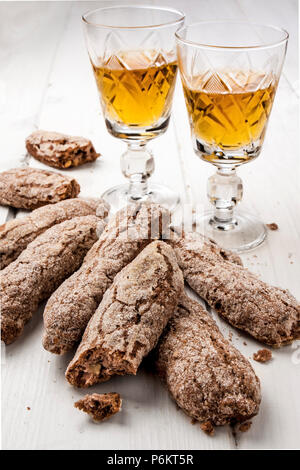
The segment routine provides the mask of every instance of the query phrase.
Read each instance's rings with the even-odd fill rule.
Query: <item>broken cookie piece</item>
[[[169,213],[161,205],[142,203],[128,206],[118,212],[111,218],[99,239],[93,246],[86,256],[80,269],[65,281],[53,294],[48,301],[44,313],[44,328],[43,345],[46,350],[56,354],[63,354],[77,346],[81,339],[87,324],[99,305],[106,290],[112,283],[116,274],[135,258],[148,244],[162,235],[163,228],[169,223]]]
[[[214,426],[218,426],[247,420],[258,413],[261,399],[260,383],[250,363],[229,341],[224,338],[213,319],[199,303],[191,299],[187,295],[183,295],[179,302],[177,310],[171,318],[160,339],[154,355],[156,368],[158,374],[166,384],[170,394],[180,408],[189,416],[200,422],[204,431],[211,434]]]
[[[59,202],[55,204],[50,204],[34,210],[28,216],[20,218],[13,219],[0,226],[0,269],[4,269],[9,264],[16,259],[25,248],[38,236],[51,227],[64,221],[80,216],[95,215],[97,209],[97,216],[100,218],[106,218],[109,211],[109,206],[103,199],[86,199],[74,198]]]
[[[52,167],[63,169],[80,166],[86,163],[95,161],[100,155],[95,150],[91,141],[82,137],[78,137],[62,134],[61,133],[39,130],[32,133],[26,140],[26,149],[32,156],[43,163]]]
[[[157,241],[147,246],[137,257],[116,276],[112,285],[105,293],[101,303],[88,324],[81,342],[73,359],[67,368],[66,377],[70,384],[79,387],[86,387],[108,380],[114,375],[136,374],[141,361],[155,346],[164,328],[176,309],[178,300],[183,291],[183,278],[172,249],[165,242]]]
[[[214,435],[214,428],[211,422],[210,421],[206,421],[206,422],[200,424],[200,426],[203,432],[205,432],[207,435],[212,436]]]
[[[258,362],[264,363],[270,361],[272,358],[272,353],[270,350],[266,349],[262,349],[253,354],[253,359]]]
[[[271,224],[266,224],[267,228],[272,231],[274,231],[278,230],[279,227],[278,226],[276,223],[269,223]]]
[[[101,422],[108,419],[121,410],[122,400],[118,393],[105,393],[101,394],[96,393],[92,394],[87,394],[81,399],[74,403],[75,407],[89,414],[96,423]]]
[[[18,258],[1,271],[1,337],[5,344],[9,344],[16,340],[21,334],[25,325],[32,316],[38,307],[39,303],[46,299],[61,283],[64,279],[74,272],[80,265],[85,255],[97,238],[96,230],[103,222],[95,216],[76,217],[56,225],[47,230],[28,245]]]
[[[236,255],[230,256],[221,249],[198,233],[188,233],[181,237],[174,232],[169,242],[174,249],[185,279],[192,289],[210,305],[222,317],[235,327],[247,332],[259,341],[274,347],[279,347],[289,343],[300,337],[300,304],[288,291],[269,285],[237,263]]]
[[[0,173],[0,204],[10,206],[19,209],[27,209],[32,210],[48,204],[53,204],[65,199],[74,198],[80,193],[80,187],[76,180],[55,172],[32,168],[26,168],[19,168],[13,169]]]

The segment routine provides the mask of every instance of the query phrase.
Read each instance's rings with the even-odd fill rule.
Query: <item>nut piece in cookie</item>
[[[178,300],[183,291],[183,278],[172,249],[165,242],[157,241],[147,246],[137,257],[116,276],[112,285],[105,293],[101,303],[88,324],[81,342],[73,359],[67,368],[66,377],[71,384],[80,387],[87,387],[99,382],[107,381],[114,375],[136,374],[139,366],[143,359],[155,346],[164,328],[176,309]]]
[[[200,422],[203,430],[211,434],[213,426],[217,426],[245,421],[258,413],[261,399],[260,383],[250,363],[229,341],[224,338],[213,319],[199,303],[184,295],[179,301],[177,310],[171,318],[160,339],[154,355],[155,359],[156,371],[165,383],[170,394],[180,408],[189,416]]]
[[[65,199],[74,198],[80,193],[80,187],[76,180],[58,173],[34,168],[16,168],[0,173],[0,204],[22,209],[27,209],[32,210],[48,204],[53,204]]]
[[[85,138],[40,130],[32,133],[26,140],[26,149],[33,157],[47,165],[57,168],[63,169],[80,166],[86,163],[95,161],[100,155],[95,150],[91,141]]]
[[[253,354],[253,359],[258,362],[264,363],[270,361],[272,358],[272,353],[270,350],[266,349],[262,349]]]
[[[92,394],[87,394],[81,399],[74,403],[74,406],[90,415],[95,422],[101,422],[108,419],[121,410],[122,400],[118,393],[105,393],[101,394],[96,393]]]

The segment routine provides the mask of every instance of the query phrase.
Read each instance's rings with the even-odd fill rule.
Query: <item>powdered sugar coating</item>
[[[108,204],[103,199],[84,199],[76,198],[62,201],[55,204],[49,204],[35,210],[27,216],[11,220],[0,226],[0,269],[6,267],[10,262],[14,261],[27,246],[32,241],[46,230],[54,225],[78,216],[95,215],[97,210],[97,216],[103,218],[107,217],[109,210]]]
[[[122,400],[119,394],[111,392],[101,394],[95,393],[86,395],[81,399],[74,403],[75,407],[89,414],[95,422],[101,422],[108,419],[121,410]]]
[[[224,338],[214,321],[199,303],[184,295],[180,300],[177,311],[170,320],[160,340],[156,350],[156,368],[162,379],[166,382],[169,392],[180,408],[193,418],[203,423],[210,423],[214,425],[222,425],[246,420],[258,413],[261,397],[259,380],[248,360]]]
[[[24,326],[32,316],[41,301],[48,297],[58,286],[61,282],[79,267],[87,251],[97,239],[96,231],[97,225],[103,223],[95,216],[85,216],[71,219],[54,226],[49,229],[32,241],[19,257],[1,272],[1,328],[2,340],[7,344],[11,343],[22,333]]]
[[[62,354],[75,347],[80,340],[87,324],[101,301],[104,293],[111,284],[116,274],[137,256],[143,248],[156,238],[161,236],[164,219],[168,219],[168,212],[157,204],[135,204],[121,210],[110,220],[101,236],[88,253],[81,268],[63,283],[49,299],[44,312],[44,323],[45,329],[43,339],[43,347],[53,353]]]
[[[174,252],[165,242],[155,241],[149,245],[127,266],[116,276],[112,285],[105,294],[101,303],[89,323],[77,351],[66,372],[66,378],[71,384],[80,387],[85,387],[108,380],[114,375],[135,374],[142,360],[155,346],[163,330],[176,308],[178,300],[183,291],[183,276],[178,266]]]

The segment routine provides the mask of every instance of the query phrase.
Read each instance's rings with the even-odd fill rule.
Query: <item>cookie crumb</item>
[[[262,349],[253,354],[253,359],[258,362],[264,363],[270,361],[272,358],[272,353],[270,350],[266,349]]]
[[[266,224],[267,228],[270,230],[274,231],[278,230],[279,227],[278,226],[276,223],[269,223],[271,224]]]
[[[200,426],[203,432],[204,431],[207,435],[212,436],[214,435],[214,428],[211,422],[209,421],[203,423],[201,423]]]
[[[246,432],[251,428],[252,422],[250,421],[246,422],[245,422],[241,424],[240,423],[239,430],[241,432]]]
[[[243,345],[247,346],[247,342],[245,341],[244,340]]]
[[[194,418],[191,419],[191,424],[195,425],[197,422],[198,421]]]
[[[27,408],[28,411],[31,410],[31,409],[28,405]]]

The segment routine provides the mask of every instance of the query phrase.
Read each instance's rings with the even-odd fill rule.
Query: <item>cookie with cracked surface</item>
[[[119,394],[110,392],[101,394],[95,393],[86,395],[81,399],[74,403],[74,406],[90,415],[92,419],[96,422],[101,422],[110,418],[121,410],[122,400]]]
[[[151,241],[160,237],[164,228],[169,222],[169,212],[157,204],[147,204],[143,203],[129,206],[121,210],[111,218],[99,239],[93,246],[86,256],[81,268],[65,281],[48,300],[44,313],[44,326],[43,345],[46,350],[58,354],[63,354],[77,346],[90,319],[98,307],[107,288],[111,285],[116,274],[135,258]]]
[[[95,216],[84,216],[71,219],[54,226],[47,230],[30,243],[17,259],[1,271],[1,337],[6,344],[10,344],[20,336],[25,325],[35,312],[40,302],[44,300],[58,287],[61,282],[79,267],[87,251],[97,239],[96,230],[98,225],[103,223]]]
[[[184,295],[180,300],[175,314],[170,320],[161,338],[155,351],[156,362],[155,363],[157,372],[166,384],[171,395],[179,407],[188,415],[201,423],[206,428],[208,422],[211,430],[212,425],[223,425],[227,423],[243,422],[258,413],[261,399],[260,383],[249,361],[228,341],[222,335],[215,322],[205,309],[197,302]]]
[[[175,251],[179,265],[183,271],[185,280],[195,292],[207,302],[221,316],[233,326],[246,332],[258,340],[273,347],[279,347],[289,343],[300,337],[300,305],[294,297],[286,290],[271,286],[261,280],[245,268],[235,263],[235,258],[229,257],[228,253],[224,255],[223,250],[208,246],[207,241],[198,234],[188,233],[182,238],[174,234],[170,242]]]
[[[81,342],[73,359],[67,368],[66,377],[69,383],[78,387],[87,387],[99,382],[107,381],[114,375],[136,374],[141,361],[155,346],[164,328],[176,309],[178,300],[183,291],[183,277],[178,265],[172,248],[162,241],[156,241],[147,246],[137,257],[116,276],[112,285],[104,295],[101,303],[88,324]]]
[[[53,204],[65,199],[74,198],[80,193],[80,187],[76,180],[56,172],[26,167],[28,168],[16,168],[0,173],[0,204],[10,206],[19,209],[27,209],[32,210],[48,204]]]
[[[38,236],[54,225],[78,216],[95,215],[97,209],[97,217],[102,218],[107,217],[109,210],[108,204],[103,199],[87,199],[75,198],[66,200],[53,204],[49,204],[35,210],[27,216],[20,218],[11,220],[0,226],[0,269],[4,268],[18,257],[27,246],[31,242]]]
[[[100,154],[96,152],[92,143],[90,140],[82,137],[72,136],[55,132],[51,132],[42,130],[39,130],[32,133],[26,140],[26,148],[29,154],[38,160],[45,164],[55,168],[63,169],[80,166],[86,163],[95,161],[100,155]]]

